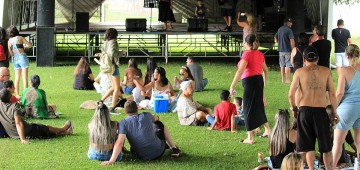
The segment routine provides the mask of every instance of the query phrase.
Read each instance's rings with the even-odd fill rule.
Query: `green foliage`
[[[58,107],[58,111],[63,113],[58,120],[30,120],[28,121],[56,126],[62,126],[66,119],[70,119],[74,125],[74,135],[52,139],[38,140],[31,140],[32,144],[24,145],[18,139],[0,139],[0,169],[98,169],[102,168],[99,161],[92,161],[87,158],[88,142],[87,125],[94,111],[79,109],[79,105],[86,100],[99,100],[101,96],[94,91],[77,91],[72,89],[74,65],[49,68],[37,67],[32,62],[29,68],[29,75],[38,74],[42,80],[40,88],[45,89],[49,103],[55,103]],[[209,131],[204,127],[194,127],[180,126],[176,113],[158,114],[164,124],[168,127],[173,139],[183,152],[183,156],[175,159],[169,157],[168,151],[161,159],[154,161],[141,161],[125,154],[124,160],[106,169],[242,169],[251,169],[257,166],[257,153],[262,152],[268,155],[267,139],[255,137],[255,145],[240,144],[240,140],[245,139],[246,135],[244,127],[238,127],[236,134],[232,134],[228,131]],[[203,66],[205,77],[209,78],[209,83],[204,92],[196,92],[193,98],[206,106],[213,108],[220,101],[219,94],[221,90],[228,89],[235,74],[238,59],[229,59],[222,61],[198,61]],[[270,126],[273,126],[274,115],[279,108],[289,108],[288,97],[289,84],[282,84],[277,65],[270,67],[269,79],[265,88],[267,103],[266,111]],[[180,66],[185,64],[185,59],[180,62],[174,62],[171,58],[169,64],[165,65],[162,58],[158,65],[164,67],[167,71],[167,76],[171,82],[178,73]],[[236,88],[238,96],[242,96],[242,87],[240,81]],[[112,120],[120,120],[125,117],[124,112],[119,116],[112,116]],[[99,71],[98,66],[93,64],[92,69],[96,76]],[[145,60],[140,60],[140,68],[145,71]],[[14,71],[10,68],[12,79],[14,78]],[[123,72],[126,66],[122,64],[120,68]],[[130,149],[127,141],[126,148]],[[335,70],[332,75],[336,75]]]

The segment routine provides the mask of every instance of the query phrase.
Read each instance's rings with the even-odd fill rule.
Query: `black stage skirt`
[[[244,89],[243,100],[243,110],[245,121],[245,126],[247,131],[249,131],[253,130],[267,122],[263,100],[263,94],[264,86],[263,77],[260,75],[254,75],[256,76],[252,76],[242,79],[242,84]]]
[[[175,22],[175,18],[172,10],[170,7],[170,2],[160,0],[159,3],[159,14],[158,21],[164,22],[168,21]]]

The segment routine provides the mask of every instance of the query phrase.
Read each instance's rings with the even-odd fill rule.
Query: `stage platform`
[[[169,57],[185,57],[189,56],[200,57],[240,57],[242,50],[242,29],[233,24],[233,31],[223,31],[224,24],[209,24],[207,32],[187,32],[187,23],[173,23],[173,30],[164,30],[163,25],[152,25],[150,30],[148,25],[147,31],[139,32],[132,32],[126,31],[125,25],[113,23],[90,23],[89,32],[76,32],[73,26],[69,22],[55,25],[55,45],[56,57],[78,57],[82,56],[93,57],[95,53],[99,52],[103,41],[103,36],[106,29],[110,28],[114,28],[118,30],[118,41],[120,49],[125,57],[164,57],[167,62]],[[273,49],[273,33],[258,32],[258,36],[262,47],[266,56],[272,56],[268,52]],[[34,44],[31,55],[28,51],[29,56],[36,57],[36,27],[19,32],[23,35],[27,36],[30,42]]]

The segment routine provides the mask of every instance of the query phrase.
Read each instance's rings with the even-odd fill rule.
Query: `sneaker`
[[[178,157],[182,154],[181,153],[180,149],[176,146],[174,148],[173,146],[170,150],[172,151],[171,156],[174,157]]]
[[[119,113],[114,109],[116,108],[110,107],[109,106],[109,110],[110,114],[115,115],[119,115]]]

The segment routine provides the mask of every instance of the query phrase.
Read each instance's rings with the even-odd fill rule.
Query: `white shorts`
[[[345,53],[335,53],[335,61],[336,59],[335,63],[336,67],[338,67],[349,66],[349,62],[347,57]]]

